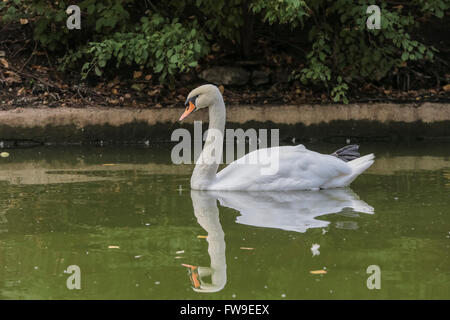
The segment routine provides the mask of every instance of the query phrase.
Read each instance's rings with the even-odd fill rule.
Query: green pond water
[[[9,149],[9,157],[0,157],[0,299],[448,299],[450,295],[450,144],[433,142],[408,145],[362,144],[361,154],[374,152],[377,158],[374,165],[354,181],[350,188],[320,191],[267,193],[197,192],[189,190],[189,182],[193,165],[173,165],[170,160],[170,147],[88,147]],[[67,279],[72,275],[64,271],[71,265],[79,266],[81,289],[68,290]],[[368,267],[376,265],[380,271],[380,289],[368,289],[368,278],[377,274],[367,273]],[[330,153],[342,145],[323,144],[319,145],[305,144],[309,149]],[[310,273],[322,269],[322,274]]]

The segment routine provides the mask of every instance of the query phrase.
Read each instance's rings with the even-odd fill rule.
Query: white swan
[[[358,146],[348,146],[337,151],[332,155],[327,155],[308,150],[303,145],[274,147],[256,150],[233,162],[218,173],[217,172],[222,155],[223,135],[225,127],[226,117],[225,105],[219,89],[215,85],[207,84],[196,88],[189,93],[186,102],[186,109],[179,121],[185,118],[194,111],[209,107],[209,127],[202,152],[197,161],[191,179],[191,188],[196,190],[249,191],[304,190],[315,190],[348,186],[358,175],[371,166],[375,155],[371,154],[360,157],[356,150]],[[264,174],[265,169],[275,163],[277,168],[276,172],[269,174]],[[354,160],[346,162],[349,158]]]

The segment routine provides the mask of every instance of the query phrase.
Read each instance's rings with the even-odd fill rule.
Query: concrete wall
[[[254,106],[227,106],[227,128],[279,128],[281,139],[312,140],[326,140],[338,142],[350,138],[354,141],[361,140],[387,140],[433,138],[450,138],[450,104],[429,103],[417,104],[385,104],[314,105]],[[0,111],[0,146],[13,145],[33,143],[94,143],[101,141],[105,143],[125,143],[170,141],[171,133],[177,128],[182,127],[192,129],[193,120],[208,121],[208,110],[201,110],[192,115],[181,123],[176,122],[184,109],[178,108],[123,109],[119,108],[88,108],[80,109],[76,108],[60,108],[56,109],[46,108],[19,108],[7,111]]]

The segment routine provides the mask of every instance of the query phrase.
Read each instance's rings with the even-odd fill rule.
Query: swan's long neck
[[[226,118],[225,104],[221,95],[217,95],[215,102],[209,108],[209,126],[206,134],[205,143],[202,151],[199,156],[191,178],[191,188],[199,190],[203,190],[215,180],[217,171],[222,159],[223,145],[223,141]]]

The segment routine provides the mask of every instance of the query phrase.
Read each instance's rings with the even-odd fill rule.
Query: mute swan
[[[190,92],[185,103],[186,109],[178,121],[181,121],[194,111],[204,108],[209,108],[209,127],[203,149],[196,163],[191,179],[191,188],[196,190],[247,191],[314,190],[348,186],[358,175],[371,166],[375,155],[371,154],[362,157],[356,152],[357,146],[348,146],[337,151],[332,155],[327,155],[308,150],[303,145],[274,147],[255,150],[228,165],[218,173],[217,172],[222,154],[223,136],[226,119],[225,103],[219,90],[215,85],[207,84],[196,88]],[[271,174],[263,173],[268,164],[276,164],[277,170]],[[252,159],[259,159],[256,164]]]

